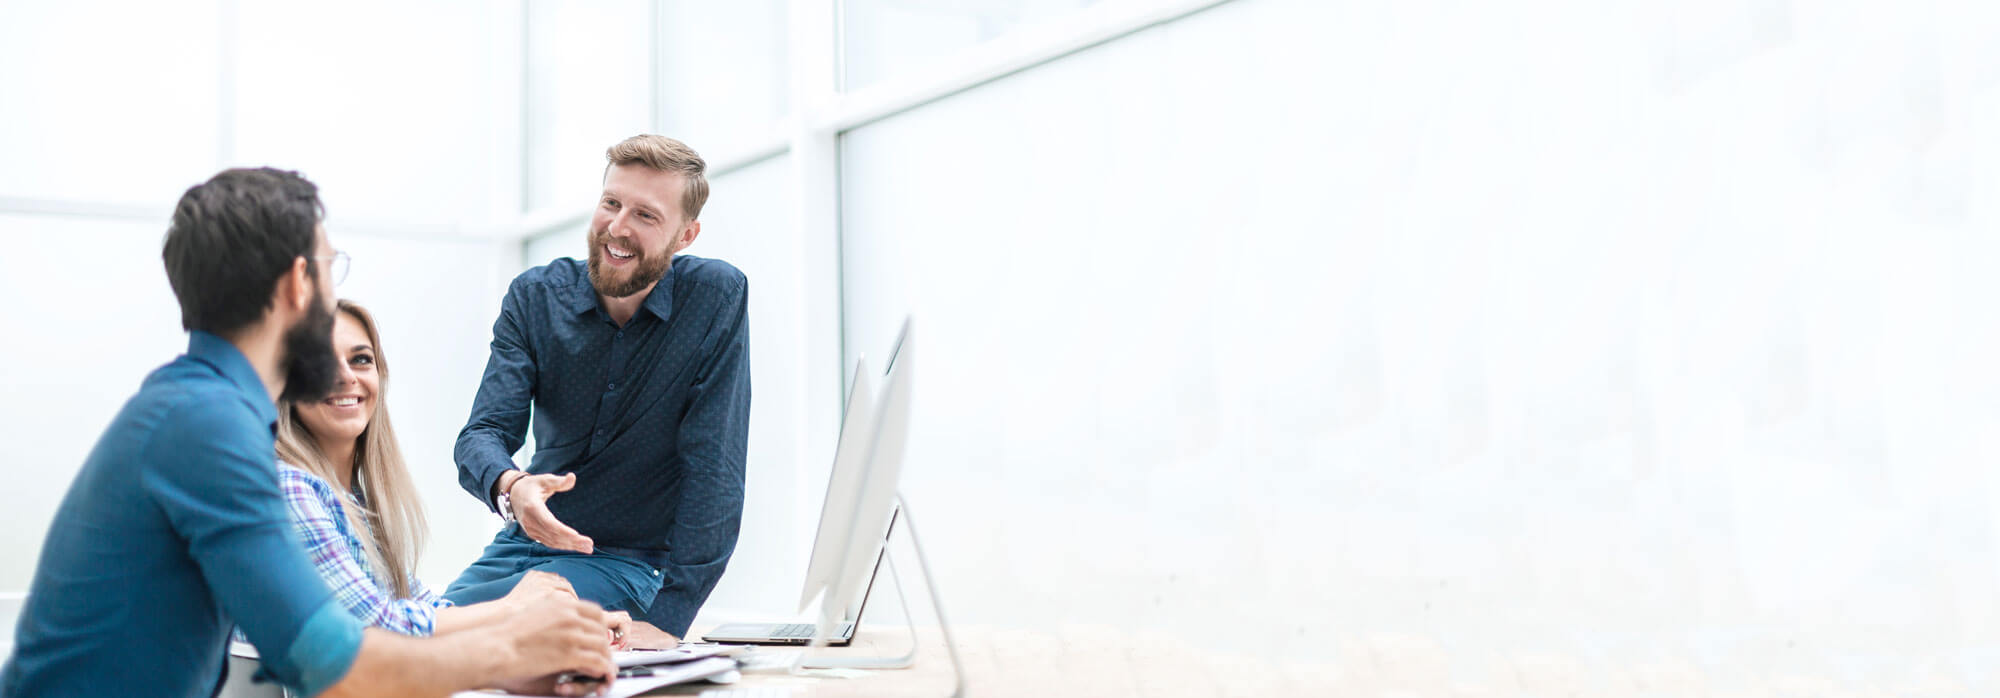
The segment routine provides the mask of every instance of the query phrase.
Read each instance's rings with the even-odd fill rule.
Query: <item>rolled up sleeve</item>
[[[217,410],[179,409],[151,446],[176,453],[175,457],[156,459],[172,465],[145,471],[146,487],[181,537],[211,588],[215,601],[257,648],[271,677],[284,685],[313,696],[344,677],[360,648],[362,626],[335,600],[298,543],[280,491],[273,452],[255,446],[270,443],[268,428]]]

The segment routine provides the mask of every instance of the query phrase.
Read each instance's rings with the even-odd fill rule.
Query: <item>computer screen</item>
[[[827,581],[819,618],[822,628],[854,616],[865,597],[874,566],[879,559],[894,515],[910,413],[911,384],[916,363],[910,320],[906,318],[890,357],[871,425],[864,457],[835,466],[853,465],[853,481],[833,482],[843,476],[839,472],[830,478],[829,505],[835,500],[834,485],[840,485],[851,506],[840,507],[840,512],[830,505],[822,519],[821,539],[841,532],[843,541],[824,548],[838,555],[837,572]],[[816,542],[815,557],[822,549]],[[847,438],[847,429],[843,428],[843,441]]]
[[[852,519],[855,504],[860,498],[861,473],[874,437],[875,404],[870,373],[864,356],[855,362],[834,461],[830,473],[815,541],[801,595],[799,610],[803,612],[837,574],[848,543],[846,536]]]

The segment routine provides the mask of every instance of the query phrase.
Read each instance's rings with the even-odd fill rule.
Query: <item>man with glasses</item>
[[[350,257],[345,251],[335,250],[329,255],[315,256],[316,260],[326,263],[332,283],[337,286],[345,281],[350,265]]]
[[[296,537],[279,489],[273,438],[276,399],[315,399],[331,389],[338,366],[332,349],[333,285],[345,275],[348,258],[328,245],[315,185],[292,172],[230,169],[187,191],[175,209],[162,254],[189,336],[188,352],[152,373],[114,418],[68,489],[48,532],[17,626],[14,650],[0,673],[0,696],[212,696],[225,677],[228,630],[237,625],[257,648],[268,677],[308,696],[438,695],[487,685],[575,693],[604,684],[554,682],[557,671],[609,678],[617,672],[610,657],[606,614],[597,605],[570,598],[547,598],[540,613],[521,614],[479,631],[416,639],[362,626],[325,585]]]

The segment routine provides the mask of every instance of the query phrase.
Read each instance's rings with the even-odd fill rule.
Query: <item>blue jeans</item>
[[[623,610],[638,618],[650,607],[663,584],[659,568],[631,557],[600,551],[588,555],[550,548],[527,537],[516,523],[510,523],[498,533],[479,558],[448,587],[443,596],[454,603],[462,605],[499,599],[509,593],[527,571],[534,570],[557,574],[568,581],[581,599],[595,602],[609,610]]]

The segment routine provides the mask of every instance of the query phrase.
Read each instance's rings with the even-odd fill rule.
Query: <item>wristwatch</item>
[[[498,494],[495,501],[497,511],[504,522],[511,523],[516,522],[516,517],[511,507],[511,498],[510,494],[511,484],[517,484],[519,480],[518,477],[514,483],[510,483],[510,487]]]

